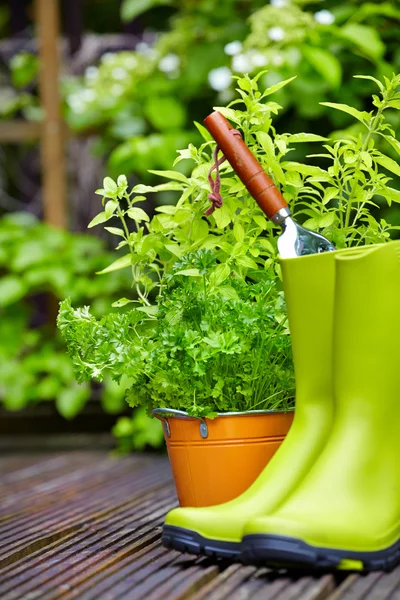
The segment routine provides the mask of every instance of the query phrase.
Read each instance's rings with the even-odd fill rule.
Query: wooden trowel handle
[[[204,122],[206,127],[215,140],[228,161],[246,187],[249,192],[267,216],[271,218],[280,210],[288,206],[282,195],[260,164],[239,135],[234,135],[232,131],[232,127],[225,117],[220,113],[216,111],[207,116]]]

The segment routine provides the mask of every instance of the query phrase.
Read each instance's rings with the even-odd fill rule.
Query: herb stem
[[[383,111],[386,106],[385,103],[382,103],[372,121],[368,127],[368,132],[366,137],[359,152],[354,172],[354,183],[352,187],[350,195],[347,202],[347,205],[345,221],[345,229],[348,229],[350,224],[351,212],[355,194],[358,186],[359,176],[361,169],[362,155],[368,148],[369,142],[376,129]]]

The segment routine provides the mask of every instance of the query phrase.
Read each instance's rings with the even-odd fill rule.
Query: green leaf
[[[154,316],[158,313],[158,306],[154,305],[152,306],[140,306],[136,308],[137,311],[142,312],[149,315]]]
[[[314,68],[331,86],[336,88],[340,85],[342,78],[342,70],[340,62],[333,53],[318,47],[303,47],[303,53],[308,61]]]
[[[243,242],[245,235],[244,229],[240,222],[235,222],[233,228],[233,234],[237,242]]]
[[[105,227],[104,229],[111,233],[112,234],[117,236],[124,237],[125,235],[124,230],[119,228],[113,227]]]
[[[245,91],[250,93],[252,90],[253,89],[251,81],[247,78],[245,77],[241,77],[243,78],[238,78],[238,80],[237,81],[240,88],[241,89]]]
[[[99,274],[103,274],[125,268],[131,265],[131,254],[128,254],[124,256],[119,258],[110,265],[104,269],[100,271],[96,272]]]
[[[123,298],[122,298],[118,300],[113,303],[112,304],[113,307],[122,307],[130,303],[132,303],[136,301],[134,300],[125,298],[124,296]]]
[[[21,278],[13,275],[7,275],[0,278],[0,306],[6,306],[15,302],[21,299],[27,291],[27,289]]]
[[[262,97],[263,98],[279,91],[280,89],[288,84],[296,78],[296,76],[294,76],[290,78],[280,82],[268,88],[263,92]]]
[[[257,141],[260,143],[267,156],[267,157],[271,157],[275,156],[275,151],[273,142],[271,137],[266,133],[262,131],[257,131],[256,134]]]
[[[111,218],[113,215],[118,206],[118,202],[114,200],[109,200],[105,205],[105,213],[107,220]]]
[[[282,163],[283,168],[288,171],[293,171],[297,172],[306,176],[318,177],[319,176],[325,176],[328,174],[324,170],[316,166],[307,165],[299,163],[293,161],[290,161]]]
[[[127,177],[123,174],[122,174],[118,176],[117,183],[118,187],[122,187],[126,188],[128,184]]]
[[[165,96],[154,94],[149,94],[147,102],[144,104],[143,109],[146,116],[154,128],[160,131],[183,129],[187,118],[186,108],[178,96],[169,95]]]
[[[128,22],[134,19],[143,13],[156,6],[172,4],[170,0],[123,0],[121,8],[121,17],[123,22]]]
[[[359,111],[353,107],[347,106],[349,105],[327,102],[320,102],[321,105],[336,109],[351,115],[352,116],[365,125],[369,118],[369,114],[363,110],[363,112]]]
[[[319,135],[306,133],[298,133],[296,134],[292,134],[288,136],[287,140],[289,143],[293,143],[314,142],[327,141],[328,138]]]
[[[388,186],[385,186],[384,190],[382,193],[385,195],[386,199],[397,203],[400,203],[400,191],[396,189],[392,188]]]
[[[267,228],[267,222],[266,218],[262,215],[254,215],[253,218],[254,222],[263,230],[266,230]]]
[[[90,388],[85,384],[81,384],[63,390],[56,399],[56,407],[59,413],[66,419],[71,419],[81,412],[90,396]]]
[[[143,209],[137,207],[133,207],[127,210],[127,215],[132,219],[137,222],[145,221],[147,222],[150,220],[148,215],[147,214]]]
[[[219,286],[217,290],[219,295],[223,298],[227,300],[238,300],[239,298],[238,294],[234,288],[230,286]]]
[[[175,205],[163,205],[155,208],[155,211],[165,214],[174,215],[177,211],[177,206]]]
[[[231,270],[229,265],[225,263],[217,265],[217,266],[210,276],[210,285],[213,286],[219,286],[223,281],[229,277]]]
[[[236,115],[235,110],[229,108],[223,107],[213,107],[214,110],[219,112],[229,120],[234,122],[238,124],[238,119]]]
[[[198,269],[196,268],[189,268],[191,269],[187,269],[181,270],[175,273],[175,275],[180,275],[192,277],[197,277],[201,275]]]
[[[330,213],[323,215],[318,224],[320,228],[323,228],[328,227],[334,223],[335,219],[335,214],[334,212],[330,212]]]
[[[385,46],[380,37],[377,30],[370,26],[354,23],[346,23],[339,31],[339,35],[343,38],[348,40],[355,44],[365,55],[374,60],[381,59],[385,51]]]
[[[372,158],[370,154],[368,152],[364,151],[360,153],[360,155],[362,163],[369,169],[372,167]]]
[[[194,120],[194,124],[198,130],[202,137],[206,142],[211,141],[213,141],[213,139],[211,135],[206,128],[201,124],[195,121]],[[189,154],[188,158],[192,158]]]
[[[212,213],[214,217],[216,224],[219,229],[223,229],[228,225],[231,223],[231,218],[230,213],[226,205],[224,205],[220,208],[218,208]]]
[[[398,176],[400,176],[400,165],[392,159],[388,157],[381,154],[382,155],[376,156],[374,156],[374,160],[379,164],[391,172],[397,175]]]
[[[171,179],[179,181],[186,183],[188,180],[186,176],[181,173],[177,171],[167,170],[162,171],[158,170],[149,170],[150,173],[169,179]]]
[[[109,177],[105,177],[103,181],[103,185],[104,189],[107,193],[114,194],[117,192],[118,188],[117,184],[114,181],[114,180]]]
[[[254,260],[247,256],[239,256],[235,259],[237,263],[238,264],[246,268],[254,269],[258,269],[258,265],[257,264]]]
[[[139,184],[134,187],[132,191],[137,194],[144,194],[149,192],[170,191],[178,190],[182,190],[183,188],[182,184],[177,182],[170,182],[154,186],[150,186]]]
[[[384,87],[381,81],[380,81],[374,77],[369,75],[355,75],[354,78],[371,80],[372,81],[376,83],[381,91],[385,90],[384,89]]]
[[[88,225],[88,228],[91,228],[97,225],[107,221],[111,218],[112,214],[111,216],[107,216],[105,212],[102,212],[100,213],[94,217]]]
[[[325,189],[323,200],[323,204],[325,205],[329,203],[332,199],[338,197],[339,193],[338,189],[333,187],[329,187]]]

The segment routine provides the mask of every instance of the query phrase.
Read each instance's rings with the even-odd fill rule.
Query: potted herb
[[[121,240],[117,248],[126,252],[102,272],[131,268],[134,296],[114,303],[116,310],[97,320],[87,307],[74,309],[69,300],[62,301],[58,322],[74,364],[78,380],[101,379],[108,373],[118,382],[123,376],[130,381],[126,399],[132,407],[143,406],[164,420],[164,429],[181,504],[202,505],[219,503],[239,494],[256,478],[291,424],[294,391],[290,349],[273,224],[269,222],[226,163],[221,168],[222,206],[210,211],[210,172],[214,143],[202,125],[197,126],[205,141],[198,149],[192,145],[180,152],[176,162],[191,160],[193,168],[189,177],[177,170],[152,172],[168,180],[155,187],[137,185],[129,192],[126,176],[120,176],[116,182],[106,177],[100,193],[105,209],[91,222],[90,227],[119,217],[121,226],[105,227]],[[386,108],[398,109],[399,76],[378,84],[381,96],[373,96],[374,110],[369,114],[344,105],[330,105],[355,117],[361,130],[331,142],[315,134],[276,134],[271,119],[282,108],[268,97],[289,82],[282,82],[262,92],[258,88],[258,76],[238,78],[240,99],[220,110],[242,133],[245,141],[279,187],[296,216],[334,242],[337,247],[385,241],[393,228],[383,219],[377,220],[368,210],[379,194],[388,204],[400,201],[400,191],[388,185],[390,172],[400,176],[400,166],[376,146],[375,140],[381,140],[400,154],[399,142],[384,118]],[[315,155],[326,167],[289,161],[287,157],[296,143],[324,142],[324,152]],[[139,206],[146,198],[145,193],[178,192],[177,203],[159,205],[152,220]],[[266,435],[271,431],[273,440],[267,453],[264,444],[243,443],[248,431],[250,443]],[[245,462],[247,469],[236,469],[236,465]],[[236,108],[239,102],[244,104],[243,111]]]

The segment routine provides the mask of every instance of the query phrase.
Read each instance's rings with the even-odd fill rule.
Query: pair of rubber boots
[[[202,508],[176,508],[167,515],[162,538],[164,545],[186,552],[233,558],[247,563],[363,570],[389,569],[400,562],[400,240],[384,244],[283,260],[281,262],[292,343],[296,380],[296,408],[294,422],[283,444],[252,486],[238,498],[221,505]]]

